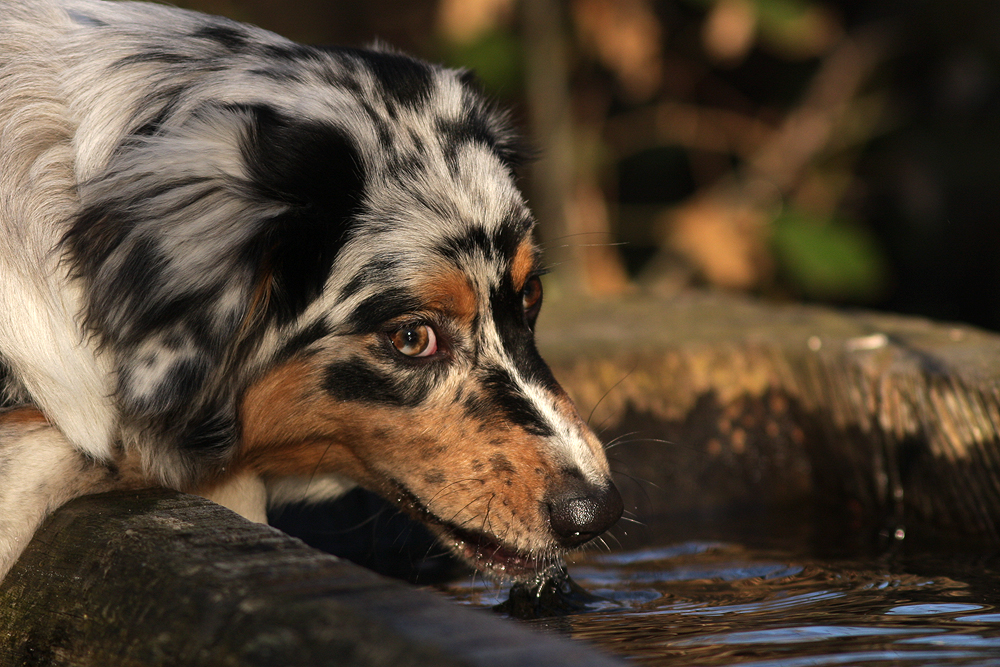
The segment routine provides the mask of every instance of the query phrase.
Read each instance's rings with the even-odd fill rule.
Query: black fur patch
[[[249,42],[249,37],[246,32],[234,26],[220,23],[209,25],[205,25],[192,33],[192,37],[211,40],[226,49],[234,53],[241,51],[246,48]]]
[[[392,288],[376,294],[364,300],[351,314],[347,319],[347,331],[337,333],[369,333],[380,330],[387,321],[392,319],[418,310],[422,304],[417,298],[405,290],[397,288]]]
[[[548,367],[542,359],[536,348],[533,332],[524,312],[521,294],[515,290],[509,274],[504,274],[500,285],[491,289],[490,300],[491,312],[505,350],[511,359],[515,360],[519,373],[528,381],[539,385],[552,392],[561,392],[560,387]]]
[[[434,375],[426,373],[414,373],[407,375],[387,373],[358,358],[349,361],[339,362],[329,365],[325,371],[323,386],[324,390],[336,399],[343,401],[354,401],[398,407],[413,407],[420,404],[426,397],[432,385]]]
[[[531,228],[531,220],[525,222],[522,218],[506,220],[493,231],[492,242],[497,254],[505,260],[512,259]]]
[[[367,51],[347,48],[330,50],[331,51],[362,61],[370,68],[378,82],[380,90],[384,92],[390,100],[398,104],[412,108],[416,108],[427,103],[431,95],[433,81],[432,70],[427,64],[404,55],[384,52]]]
[[[116,66],[123,69],[135,64],[154,63],[164,65],[191,65],[199,69],[204,69],[204,62],[196,56],[187,54],[163,50],[152,50],[125,56],[115,63]]]
[[[138,312],[131,324],[118,330],[117,342],[126,345],[137,344],[151,332],[167,330],[172,326],[182,322],[185,331],[200,348],[207,352],[218,352],[227,342],[226,335],[236,323],[231,321],[210,323],[209,316],[201,309],[204,303],[213,303],[217,297],[216,292],[220,287],[211,286],[182,293],[153,307],[147,307]]]
[[[184,430],[179,438],[180,448],[205,456],[221,458],[230,451],[232,446],[238,438],[238,429],[235,418],[231,415],[211,407],[202,411],[186,424]]]
[[[501,225],[490,234],[480,225],[470,225],[464,233],[446,238],[435,249],[437,253],[453,261],[458,261],[479,253],[488,260],[496,262],[510,261],[531,228],[531,222],[513,221]]]
[[[249,132],[242,149],[254,189],[265,199],[290,204],[290,210],[271,219],[260,236],[253,241],[247,252],[249,260],[264,265],[271,271],[277,287],[271,304],[280,323],[290,322],[302,312],[321,292],[363,199],[364,175],[361,158],[351,141],[336,127],[317,121],[291,120],[265,104],[239,109],[250,116]]]
[[[491,417],[495,417],[494,408],[493,404],[481,394],[474,393],[462,398],[463,408],[466,416],[471,420],[486,423],[490,423]]]
[[[388,284],[393,272],[398,266],[398,262],[390,258],[376,258],[360,268],[346,285],[341,289],[340,299],[347,299],[356,294],[366,286]]]
[[[281,44],[266,44],[262,46],[261,51],[264,58],[289,63],[296,63],[305,60],[315,60],[318,54],[317,50],[311,47],[293,43],[283,43]]]
[[[531,434],[544,437],[551,436],[555,433],[527,397],[525,397],[507,370],[500,367],[494,367],[484,370],[482,385],[486,395],[486,399],[502,412],[511,422],[520,426]]]
[[[303,80],[302,72],[292,67],[279,65],[268,65],[270,66],[260,67],[250,70],[250,74],[281,83],[300,82]]]
[[[371,104],[366,101],[362,101],[361,105],[369,119],[375,129],[379,139],[381,149],[389,154],[394,152],[393,136],[389,124],[385,118],[379,114]]]
[[[164,124],[175,112],[176,105],[186,89],[185,86],[178,85],[148,96],[138,108],[128,126],[137,128],[130,133],[132,137],[151,137],[159,133]]]
[[[128,390],[134,381],[132,368],[120,368],[118,377],[120,394],[123,405],[128,412],[139,415],[172,413],[178,407],[178,400],[200,387],[212,367],[207,356],[186,356],[174,362],[166,372],[162,374],[164,380],[156,385],[154,392],[137,397]],[[158,362],[155,356],[136,358],[134,372],[143,372],[143,366],[152,366]]]
[[[521,144],[520,140],[505,132],[498,131],[495,125],[497,113],[477,99],[475,104],[470,97],[470,108],[464,116],[456,119],[442,118],[437,121],[437,127],[440,137],[441,147],[446,160],[454,173],[457,169],[457,154],[467,144],[478,144],[492,151],[509,169],[513,170],[528,161],[528,153]]]
[[[473,256],[477,253],[481,253],[486,259],[493,261],[497,259],[496,248],[491,237],[482,226],[476,225],[468,228],[463,234],[450,237],[443,240],[436,250],[441,255],[453,261],[457,261]]]
[[[319,320],[314,322],[300,331],[288,340],[282,347],[276,356],[276,361],[281,362],[289,359],[317,341],[331,334],[330,328],[324,320]]]

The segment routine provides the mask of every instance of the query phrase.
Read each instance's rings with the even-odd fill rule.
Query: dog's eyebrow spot
[[[522,242],[518,248],[511,265],[511,274],[512,280],[515,290],[520,291],[524,286],[528,279],[538,268],[538,248],[528,239]]]
[[[423,302],[424,307],[439,311],[457,320],[466,326],[471,326],[477,315],[477,300],[475,292],[468,277],[457,268],[432,273],[422,280],[420,286],[415,290]]]

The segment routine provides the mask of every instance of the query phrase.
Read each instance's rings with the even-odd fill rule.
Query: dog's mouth
[[[516,581],[533,580],[561,565],[560,551],[556,550],[541,552],[529,552],[501,543],[498,539],[483,532],[469,530],[455,525],[442,519],[429,510],[416,496],[397,481],[391,480],[394,490],[391,496],[400,507],[430,528],[437,536],[440,542],[476,570],[494,579],[510,579]]]
[[[503,544],[483,533],[475,533],[439,523],[435,528],[439,529],[439,537],[449,548],[477,570],[494,578],[508,578],[519,581],[534,578],[551,567],[556,558],[551,555],[543,555],[524,552]]]

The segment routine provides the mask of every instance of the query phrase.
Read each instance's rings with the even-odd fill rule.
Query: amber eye
[[[537,316],[540,309],[542,297],[542,287],[540,279],[536,276],[532,276],[526,283],[522,291],[522,302],[525,313],[529,321],[533,321]]]
[[[390,338],[393,345],[402,354],[412,357],[427,357],[433,355],[437,350],[437,338],[433,328],[424,324],[413,324],[404,326],[391,333]]]

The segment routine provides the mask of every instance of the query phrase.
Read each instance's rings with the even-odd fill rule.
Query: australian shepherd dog
[[[522,151],[506,117],[482,97],[469,73],[437,67],[387,50],[306,47],[238,22],[153,4],[91,0],[4,0],[0,5],[0,348],[5,406],[0,415],[0,577],[10,568],[47,514],[73,497],[105,490],[160,485],[217,500],[251,519],[265,521],[265,506],[335,497],[357,484],[377,492],[429,526],[454,552],[484,573],[524,581],[611,526],[623,511],[601,446],[536,351],[533,331],[542,301],[539,252],[531,239],[533,219],[512,177]]]

